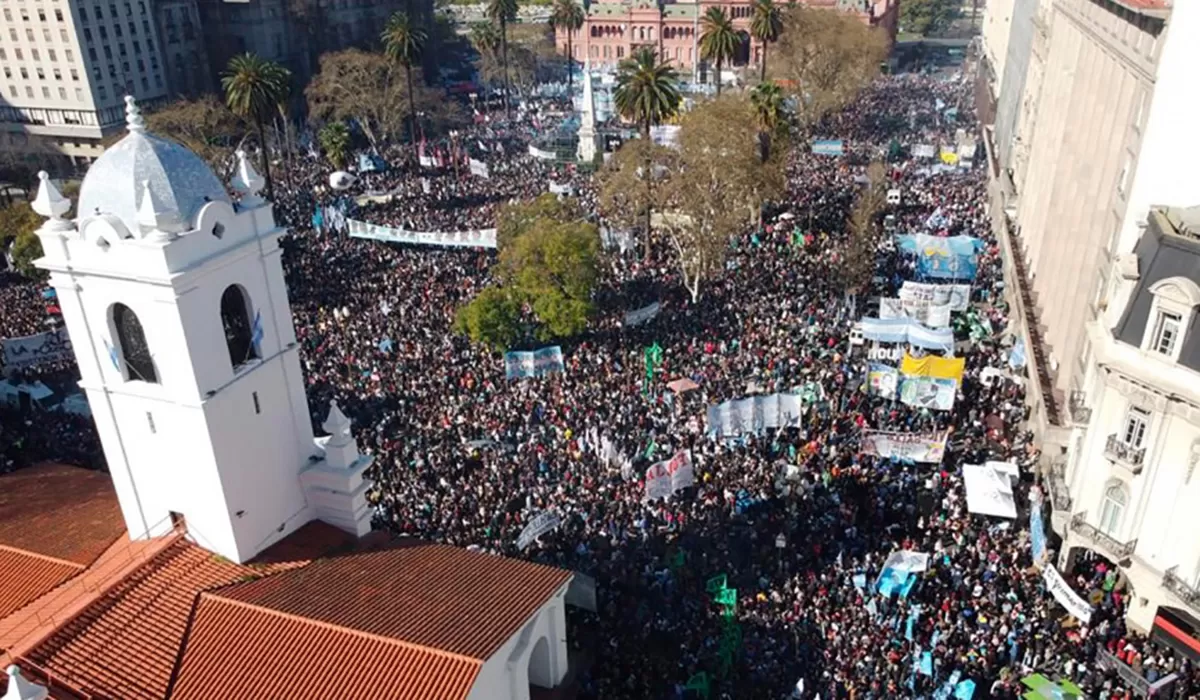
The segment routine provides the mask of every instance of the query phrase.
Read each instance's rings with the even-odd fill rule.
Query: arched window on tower
[[[251,320],[249,299],[242,287],[236,284],[228,287],[223,293],[220,303],[220,314],[232,367],[236,368],[248,361],[260,357],[253,338],[254,332]]]
[[[136,380],[152,383],[158,383],[158,379],[142,326],[136,314],[124,304],[117,303],[112,306],[112,321],[118,347],[116,349],[120,356],[123,374],[126,380]]]

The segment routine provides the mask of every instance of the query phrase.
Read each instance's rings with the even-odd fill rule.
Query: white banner
[[[910,459],[915,462],[930,463],[940,463],[943,459],[947,442],[948,433],[903,433],[866,430],[862,436],[861,451],[865,454],[875,455],[884,458]]]
[[[552,181],[548,181],[548,191],[553,194],[560,195],[565,195],[569,196],[574,194],[574,187],[569,183],[561,185]]]
[[[72,345],[66,329],[61,328],[34,335],[4,339],[1,343],[3,350],[3,366],[8,370],[25,368],[51,362],[73,358]]]
[[[472,175],[475,175],[486,179],[490,177],[490,170],[488,164],[472,158],[473,159],[469,159],[469,169]]]
[[[1061,576],[1053,566],[1047,566],[1043,571],[1043,579],[1047,589],[1055,599],[1073,616],[1084,624],[1089,624],[1092,611],[1091,606],[1074,591]]]
[[[519,536],[517,542],[518,549],[523,551],[537,538],[558,528],[561,523],[561,519],[557,514],[550,512],[542,512],[531,520],[522,531]]]
[[[528,148],[528,154],[534,157],[545,160],[552,160],[556,158],[556,156],[554,152],[543,150],[538,148],[531,143]]]
[[[968,511],[975,514],[1014,519],[1017,515],[1010,479],[1007,475],[988,465],[962,465],[962,473],[967,499]]]
[[[692,464],[690,452],[686,450],[681,450],[670,459],[653,464],[645,473],[645,501],[662,498],[666,498],[675,493],[694,484],[694,469]]]
[[[899,298],[880,297],[879,318],[883,319],[904,318],[910,318],[922,323],[931,328],[942,328],[950,325],[951,309],[948,304],[934,305],[924,301],[912,301]]]
[[[764,396],[758,396],[729,401],[707,408],[707,423],[709,432],[718,437],[736,436],[746,433],[758,433],[765,429],[797,425],[802,416],[804,400],[798,393],[781,393]]]
[[[917,144],[912,147],[912,155],[916,158],[933,158],[937,153],[937,148],[931,144]]]
[[[655,302],[639,309],[625,313],[623,323],[624,327],[633,327],[648,322],[657,316],[660,310],[661,306],[659,302]]]
[[[383,241],[385,242],[418,244],[451,247],[469,247],[496,248],[496,228],[455,232],[416,232],[349,219],[347,223],[347,230],[351,237]]]
[[[882,568],[911,573],[919,573],[927,570],[930,554],[916,552],[909,550],[901,550],[891,554],[885,562]]]
[[[418,159],[419,161],[419,165],[423,168],[431,168],[435,167],[435,161],[432,156],[428,156],[420,155]]]
[[[935,306],[948,305],[951,311],[965,311],[970,304],[971,286],[966,284],[934,284],[905,281],[899,292],[899,298],[903,301],[909,303],[922,303]]]

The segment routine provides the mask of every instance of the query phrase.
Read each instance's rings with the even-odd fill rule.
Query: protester
[[[687,295],[666,246],[644,261],[612,250],[597,299],[600,314],[587,333],[563,342],[564,371],[539,378],[507,380],[501,358],[451,331],[455,310],[488,284],[495,251],[386,245],[347,237],[330,223],[350,214],[372,223],[423,231],[457,231],[491,227],[499,204],[541,194],[551,179],[569,180],[582,194],[585,210],[595,212],[594,190],[583,173],[554,168],[528,154],[532,117],[479,124],[453,142],[422,147],[442,164],[422,168],[417,148],[390,148],[386,172],[364,175],[349,192],[328,191],[329,168],[313,158],[292,168],[277,188],[276,212],[294,231],[283,243],[285,269],[315,427],[334,398],[352,419],[363,449],[374,455],[372,499],[376,528],[573,569],[597,580],[597,614],[571,609],[570,641],[589,662],[578,677],[582,697],[612,700],[676,697],[703,671],[712,698],[936,698],[974,682],[974,697],[1017,698],[1026,691],[1019,680],[1033,672],[1078,683],[1088,697],[1127,698],[1132,691],[1096,661],[1105,649],[1151,679],[1178,672],[1177,697],[1195,697],[1200,681],[1195,669],[1124,627],[1124,583],[1109,564],[1085,558],[1064,577],[1093,602],[1093,620],[1081,625],[1046,592],[1039,567],[1031,552],[1028,514],[1039,454],[1024,432],[1024,379],[1014,358],[1000,257],[987,214],[985,166],[949,167],[911,155],[914,145],[954,143],[959,129],[976,134],[970,97],[975,76],[967,72],[882,77],[850,107],[822,122],[816,133],[846,143],[840,159],[797,149],[788,167],[788,194],[758,228],[733,239],[725,274],[703,286],[699,302]],[[889,231],[973,236],[984,242],[970,296],[973,325],[955,336],[966,370],[951,410],[922,409],[868,392],[866,349],[851,342],[859,319],[875,315],[873,297],[895,297],[904,280],[915,279],[914,260],[884,242],[871,288],[848,295],[836,273],[849,241],[845,223],[870,160],[885,155],[899,202],[886,210]],[[812,397],[792,426],[720,439],[709,434],[706,409],[725,400],[778,392],[803,392]],[[1016,521],[971,514],[967,509],[961,465],[1008,459],[1019,467]],[[908,433],[949,431],[950,444],[941,463],[914,463],[862,453],[866,429]],[[696,482],[665,500],[644,501],[646,468],[681,451],[690,451]],[[929,563],[905,596],[875,593],[887,557],[898,549],[930,554]],[[556,513],[561,523],[522,549],[517,544],[522,530],[538,513]],[[727,620],[705,586],[722,574],[737,601]],[[624,327],[624,313],[658,301],[662,311],[641,326]],[[489,178],[470,174],[463,155],[489,163]],[[666,383],[682,377],[699,387],[677,395]],[[646,348],[661,347],[662,359],[648,376]],[[38,325],[26,312],[3,335]]]

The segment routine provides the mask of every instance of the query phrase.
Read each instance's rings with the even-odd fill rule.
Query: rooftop
[[[126,531],[124,522],[110,476],[105,473],[59,464],[44,464],[0,476],[0,546],[48,557],[83,567],[90,564]],[[6,584],[3,573],[6,569],[0,566],[0,587]]]

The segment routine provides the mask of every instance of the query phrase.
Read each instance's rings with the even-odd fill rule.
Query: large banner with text
[[[450,247],[469,247],[496,248],[496,228],[453,232],[422,232],[410,231],[400,228],[385,226],[349,219],[347,222],[348,232],[351,237],[395,243],[417,244]]]

